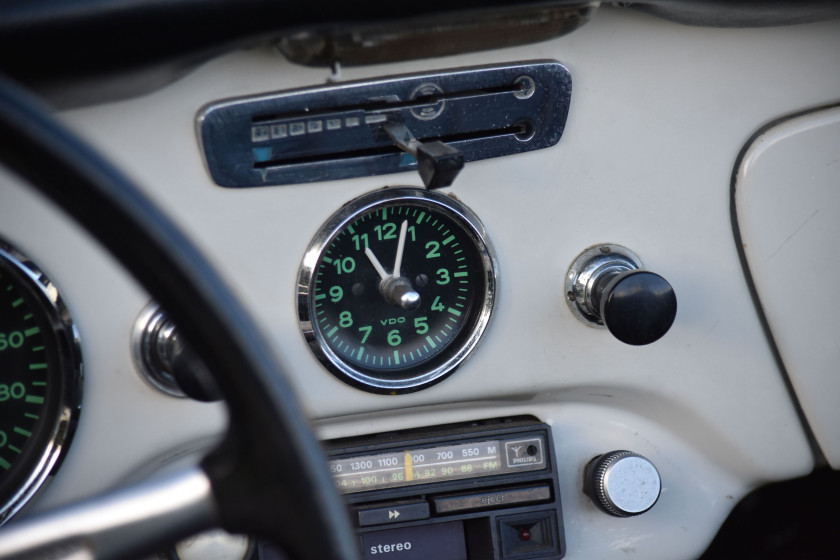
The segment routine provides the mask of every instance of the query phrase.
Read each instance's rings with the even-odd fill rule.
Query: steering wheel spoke
[[[0,559],[7,560],[29,558],[80,558],[115,559],[151,553],[172,542],[217,525],[218,516],[209,478],[199,467],[192,468],[164,477],[160,477],[56,510],[47,514],[11,524],[0,533]]]

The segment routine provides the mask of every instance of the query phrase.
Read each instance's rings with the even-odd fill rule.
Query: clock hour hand
[[[389,276],[387,272],[386,272],[377,258],[369,247],[365,247],[365,253],[371,263],[374,267],[382,280],[386,280]]]

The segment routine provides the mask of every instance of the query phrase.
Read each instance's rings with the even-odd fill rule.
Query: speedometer
[[[490,319],[495,297],[496,266],[485,230],[478,218],[454,197],[411,187],[381,189],[352,201],[332,217],[313,240],[300,271],[298,289],[299,319],[310,346],[324,365],[346,382],[372,392],[391,393],[414,391],[437,382],[453,371],[476,346]]]
[[[72,323],[55,287],[31,262],[9,246],[0,242],[0,524],[23,507],[55,469],[73,433],[79,409],[81,366],[76,335]]]

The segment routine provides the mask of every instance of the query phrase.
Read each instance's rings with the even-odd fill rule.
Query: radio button
[[[560,554],[561,542],[557,533],[555,512],[551,511],[525,513],[498,517],[499,530],[502,558],[518,558],[528,555],[533,555],[541,553],[540,556]]]
[[[430,512],[429,503],[424,502],[407,503],[362,509],[358,510],[358,522],[360,527],[426,519],[430,517]]]
[[[492,491],[462,495],[438,497],[433,499],[434,506],[437,513],[448,513],[489,508],[508,507],[528,503],[551,500],[551,488],[547,485],[534,486]]]
[[[375,531],[362,534],[363,558],[367,560],[427,560],[431,558],[438,560],[467,560],[465,534],[462,520],[442,523],[426,524],[418,526]]]

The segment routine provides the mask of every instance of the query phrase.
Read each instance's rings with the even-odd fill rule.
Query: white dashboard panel
[[[52,278],[66,302],[80,335],[83,364],[83,403],[78,428],[58,476],[33,507],[41,509],[97,493],[120,483],[137,471],[152,472],[211,434],[220,432],[224,425],[225,417],[222,407],[163,396],[144,382],[136,372],[131,359],[130,334],[139,311],[148,301],[148,297],[93,241],[53,205],[20,184],[4,170],[0,170],[0,222],[4,239],[24,252]]]
[[[736,189],[736,200],[745,253],[769,324],[804,411],[827,457],[834,468],[840,467],[840,410],[837,406],[840,384],[837,374],[837,364],[840,359],[840,295],[833,285],[840,272],[840,108],[835,106],[786,119],[763,131],[752,142],[739,168]]]
[[[213,60],[157,92],[135,99],[63,112],[59,117],[121,168],[197,242],[274,342],[301,400],[324,439],[513,414],[531,414],[554,427],[569,558],[692,558],[703,550],[738,499],[760,483],[805,475],[815,463],[750,298],[730,229],[730,176],[740,149],[755,129],[782,114],[836,100],[840,87],[840,28],[836,22],[767,29],[731,30],[685,27],[626,10],[604,8],[581,30],[546,43],[453,57],[343,70],[342,79],[358,79],[483,64],[539,59],[560,60],[573,74],[572,105],[563,139],[551,149],[468,164],[449,190],[483,219],[501,266],[496,314],[475,354],[447,380],[422,392],[396,396],[372,395],[347,386],[325,371],[308,349],[299,328],[295,304],[297,272],[306,247],[323,222],[346,201],[384,185],[420,184],[415,173],[300,185],[234,190],[214,186],[205,168],[197,139],[195,117],[204,105],[225,98],[324,84],[327,70],[293,66],[270,47],[238,51]],[[86,368],[85,407],[74,445],[61,472],[37,507],[44,508],[104,489],[142,469],[168,462],[200,439],[220,432],[225,417],[219,405],[200,405],[158,394],[139,379],[131,363],[129,333],[147,298],[74,226],[6,176],[0,179],[0,236],[21,246],[61,285],[82,335]],[[630,347],[574,319],[563,298],[563,280],[572,261],[585,247],[604,242],[624,244],[673,284],[679,303],[676,323],[664,338],[648,347]],[[629,520],[606,517],[580,491],[583,467],[595,455],[623,447],[641,453],[655,463],[663,475],[663,497],[651,512]]]

